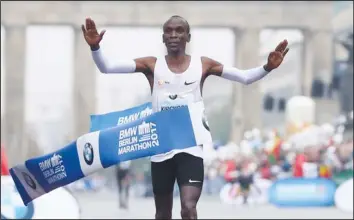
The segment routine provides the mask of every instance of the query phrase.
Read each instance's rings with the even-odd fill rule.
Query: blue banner
[[[328,206],[334,206],[334,196],[336,189],[336,184],[332,181],[328,179],[320,178],[290,178],[276,181],[271,187],[269,191],[269,199],[270,203],[278,206],[299,207],[305,207]]]
[[[120,162],[165,153],[175,149],[182,149],[195,146],[199,144],[195,134],[195,130],[190,115],[189,107],[182,107],[180,108],[156,113],[129,123],[99,131],[92,132],[84,135],[60,150],[43,156],[27,160],[24,165],[18,165],[9,170],[24,203],[26,205],[34,199],[57,188],[68,184],[84,177],[96,171],[116,164]]]
[[[153,103],[150,102],[128,109],[122,111],[118,111],[105,114],[101,114],[91,115],[90,118],[91,119],[90,124],[90,132],[92,132],[102,130],[108,128],[115,127],[115,126],[129,123],[138,119],[140,119],[152,114],[152,104]]]

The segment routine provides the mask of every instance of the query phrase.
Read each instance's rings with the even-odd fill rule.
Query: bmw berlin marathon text
[[[120,131],[119,136],[118,151],[118,155],[122,155],[122,154],[136,151],[150,148],[159,146],[158,134],[157,133],[156,124],[155,124],[151,122],[148,123],[144,122],[140,125],[136,126],[125,129]]]
[[[131,115],[122,117],[119,117],[117,124],[118,125],[126,124],[148,116],[152,114],[152,109],[148,107],[147,108],[143,110],[140,112],[135,113]]]
[[[46,180],[49,184],[51,184],[67,177],[66,171],[65,170],[65,166],[63,165],[62,156],[58,154],[54,154],[52,157],[44,161],[39,163],[39,166]]]

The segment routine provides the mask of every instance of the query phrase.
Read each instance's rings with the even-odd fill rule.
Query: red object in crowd
[[[8,162],[5,151],[2,145],[1,147],[1,175],[10,175],[8,166]]]
[[[235,171],[236,171],[236,163],[232,160],[228,160],[230,161],[226,161],[226,169],[224,177],[226,181],[231,181],[236,177],[234,177],[231,175],[230,174]]]
[[[261,177],[264,179],[271,179],[272,175],[271,174],[270,164],[268,160],[264,160],[261,162],[260,171]]]
[[[265,167],[260,168],[261,177],[264,179],[271,179],[271,171],[269,166],[265,166]]]
[[[282,147],[283,141],[279,138],[276,142],[276,144],[273,150],[273,154],[275,158],[276,161],[278,161],[280,157],[281,145]]]
[[[295,159],[295,161],[293,167],[293,176],[296,177],[303,177],[303,165],[306,161],[306,156],[303,154],[298,154]]]

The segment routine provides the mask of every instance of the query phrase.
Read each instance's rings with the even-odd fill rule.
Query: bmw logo
[[[34,214],[34,206],[32,202],[30,202],[27,206],[23,205],[22,199],[21,199],[19,194],[15,186],[13,184],[13,186],[6,184],[2,184],[1,187],[1,219],[32,219]]]
[[[173,95],[169,95],[169,97],[171,100],[175,100],[177,98],[177,94]]]
[[[94,158],[94,153],[92,145],[90,143],[86,143],[84,146],[83,154],[85,162],[89,165],[92,165]]]
[[[210,131],[210,130],[207,118],[205,114],[205,112],[203,112],[202,120],[203,126],[204,126],[206,130]]]
[[[35,190],[36,188],[36,184],[32,178],[31,177],[31,176],[24,172],[22,172],[23,177],[25,181],[31,188]]]

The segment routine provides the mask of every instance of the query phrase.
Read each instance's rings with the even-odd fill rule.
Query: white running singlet
[[[205,116],[203,98],[202,100],[200,84],[202,77],[202,64],[201,57],[197,56],[191,56],[190,64],[187,70],[182,73],[173,73],[169,68],[166,61],[165,56],[157,58],[154,71],[154,82],[152,96],[152,106],[154,112],[168,110],[170,109],[188,105],[193,105],[196,107],[197,111],[193,113],[191,117],[200,117],[200,121],[203,126],[198,126],[203,128],[196,132],[200,132],[205,137],[208,143],[212,141],[207,120]],[[184,152],[203,159],[203,151],[202,146],[195,146],[190,148],[174,150],[163,154],[151,156],[151,161],[156,162],[161,162],[171,158],[178,153]]]

